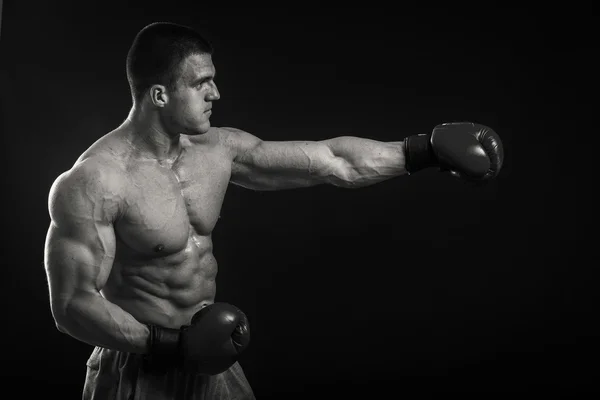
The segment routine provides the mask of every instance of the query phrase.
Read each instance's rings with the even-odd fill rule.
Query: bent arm
[[[51,310],[58,329],[87,344],[128,352],[145,353],[149,329],[121,308],[105,299],[100,292],[107,280],[111,270],[115,251],[115,236],[112,223],[118,212],[118,202],[102,182],[103,178],[102,174],[84,166],[60,177],[52,187],[50,199],[50,212],[52,220],[46,239],[45,250],[45,265],[50,291]]]
[[[244,131],[228,129],[229,146],[235,150],[232,172],[232,182],[241,186],[257,190],[273,190],[306,187],[322,184],[329,184],[341,187],[352,188],[365,187],[388,179],[406,174],[403,142],[384,142],[352,136],[343,136],[321,141],[263,141]]]

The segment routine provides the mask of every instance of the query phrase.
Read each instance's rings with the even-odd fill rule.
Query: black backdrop
[[[593,302],[597,285],[593,275],[594,253],[585,228],[591,227],[593,125],[582,122],[593,113],[589,92],[593,58],[591,8],[579,4],[569,9],[527,8],[324,8],[319,5],[297,4],[286,7],[216,7],[197,2],[121,5],[104,2],[81,5],[35,1],[10,1],[4,3],[1,41],[2,66],[1,124],[4,141],[4,213],[7,220],[4,257],[3,382],[25,393],[36,390],[63,398],[79,398],[90,347],[56,331],[50,314],[43,262],[43,245],[48,224],[47,197],[50,185],[93,141],[123,121],[131,105],[125,74],[125,55],[135,32],[148,23],[161,20],[187,24],[204,32],[217,48],[214,57],[222,99],[214,107],[212,125],[239,127],[265,139],[318,139],[351,134],[389,142],[431,130],[437,123],[468,120],[491,126],[502,136],[506,151],[505,168],[497,180],[484,187],[472,187],[431,170],[357,190],[322,187],[276,192],[254,192],[231,186],[214,234],[215,253],[220,265],[217,300],[235,303],[250,316],[253,343],[241,361],[258,398],[344,398],[354,394],[368,398],[413,398],[438,393],[570,393],[596,390],[598,345]]]

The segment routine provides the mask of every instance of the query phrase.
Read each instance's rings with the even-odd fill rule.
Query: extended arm
[[[225,129],[227,141],[235,152],[232,174],[232,182],[241,186],[257,190],[273,190],[312,186],[320,184],[328,184],[349,188],[363,187],[405,174],[404,161],[404,142],[382,142],[364,138],[349,136],[343,136],[321,141],[263,141],[246,132],[234,129]]]
[[[350,188],[363,187],[405,174],[411,174],[426,168],[435,167],[464,179],[474,181],[486,181],[497,176],[503,165],[504,153],[501,138],[491,129],[483,125],[467,122],[438,124],[431,133],[406,136],[402,142],[383,142],[359,137],[343,136],[321,141],[263,141],[246,132],[230,128],[220,130],[233,154],[232,182],[242,186],[258,190],[271,190],[311,186],[324,183]]]
[[[45,264],[50,292],[51,309],[58,329],[88,344],[129,352],[144,353],[149,332],[147,327],[121,308],[105,299],[100,293],[111,271],[115,249],[115,236],[112,224],[119,211],[119,202],[116,191],[110,189],[110,173],[97,168],[92,161],[86,161],[58,178],[51,190],[49,202],[51,221],[45,245]]]

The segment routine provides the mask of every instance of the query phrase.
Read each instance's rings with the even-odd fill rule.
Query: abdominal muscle
[[[101,293],[107,300],[119,306],[142,323],[156,325],[169,328],[177,328],[190,323],[192,317],[199,309],[214,302],[216,287],[217,263],[212,251],[212,236],[200,236],[192,228],[184,249],[171,254],[157,256],[141,255],[131,250],[121,241],[117,241],[117,251],[111,274]]]

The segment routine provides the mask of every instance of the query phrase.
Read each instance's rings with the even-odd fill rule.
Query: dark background
[[[52,4],[42,1],[5,1],[2,18],[1,47],[1,125],[4,141],[5,252],[2,261],[4,270],[3,379],[5,387],[68,398],[79,398],[91,347],[56,331],[50,312],[42,250],[48,225],[47,196],[51,183],[95,140],[122,122],[132,105],[125,75],[125,55],[134,36],[145,24],[161,20],[186,24],[204,32],[217,48],[214,57],[222,99],[214,107],[212,125],[239,127],[267,140],[300,139],[317,140],[345,134],[395,142],[410,134],[429,132],[437,123],[467,120],[488,125],[501,134],[506,152],[505,166],[499,177],[488,185],[476,188],[431,170],[354,191],[327,186],[278,192],[254,192],[231,186],[214,234],[215,253],[220,265],[217,300],[237,304],[250,318],[253,343],[240,361],[259,399],[344,398],[354,394],[364,398],[417,398],[436,393],[528,393],[549,396],[597,391],[598,342],[594,245],[590,239],[592,195],[592,143],[597,125],[584,120],[593,115],[591,98],[594,16],[588,5],[569,2],[568,8],[501,8],[487,7],[405,8],[324,8],[306,3],[280,7],[219,8],[198,2],[127,3]]]

